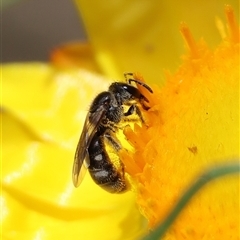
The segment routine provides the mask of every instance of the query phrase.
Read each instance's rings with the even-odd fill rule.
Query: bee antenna
[[[124,76],[126,80],[130,85],[132,83],[130,82],[135,82],[135,83],[140,85],[146,88],[149,92],[153,93],[152,89],[146,84],[136,79],[130,78],[127,77],[129,76],[133,77],[134,74],[132,73],[124,73]]]
[[[146,88],[149,92],[153,93],[152,89],[146,84],[138,80],[134,79],[128,79],[129,84],[131,84],[131,82],[135,82],[135,83],[140,85]]]

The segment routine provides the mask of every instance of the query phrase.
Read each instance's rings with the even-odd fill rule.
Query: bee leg
[[[122,147],[121,146],[117,139],[112,135],[110,131],[106,131],[104,135],[104,136],[112,147],[117,151],[121,150]],[[124,163],[123,165],[122,161],[120,161],[121,170],[122,174],[122,176],[123,178],[125,174]]]
[[[133,114],[135,112],[138,116],[141,122],[144,123],[146,122],[144,120],[142,114],[138,106],[137,106],[133,104],[134,105],[131,105],[126,113],[124,113],[124,116],[128,116]]]
[[[129,78],[132,77],[132,79],[134,74],[129,72],[125,72],[127,73],[124,73],[124,76],[127,83],[129,83]]]
[[[104,135],[104,136],[113,148],[117,151],[118,151],[122,148],[120,144],[116,138],[108,131],[106,131]]]
[[[135,110],[136,106],[137,105],[131,105],[126,113],[124,113],[124,116],[128,116],[133,114]]]

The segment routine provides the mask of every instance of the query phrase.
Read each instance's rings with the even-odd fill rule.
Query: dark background
[[[86,36],[83,25],[72,0],[23,0],[2,9],[1,26],[1,35],[2,46],[1,48],[2,52],[1,57],[2,62],[25,61],[44,61],[48,60],[48,54],[53,48],[62,43],[79,40],[86,40]]]

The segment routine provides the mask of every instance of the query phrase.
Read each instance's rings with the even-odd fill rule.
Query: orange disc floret
[[[136,126],[134,130],[126,129],[124,133],[136,150],[132,155],[126,154],[122,157],[127,171],[131,176],[137,191],[137,201],[140,209],[149,222],[149,227],[153,228],[165,218],[189,185],[206,169],[210,166],[226,163],[235,157],[239,158],[239,47],[239,29],[236,25],[231,7],[227,6],[226,11],[229,32],[228,36],[215,51],[211,51],[203,41],[199,43],[195,42],[190,31],[184,23],[181,27],[181,31],[189,49],[189,53],[185,56],[183,64],[176,73],[167,77],[166,85],[161,89],[153,88],[151,99],[152,107],[146,112],[147,126],[140,127]],[[164,239],[239,239],[239,218],[240,214],[239,203],[239,176],[228,176],[215,181],[207,185],[196,194],[168,231]]]

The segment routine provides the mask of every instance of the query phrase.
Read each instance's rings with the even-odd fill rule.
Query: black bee
[[[119,127],[121,121],[127,121],[130,115],[137,114],[141,122],[144,122],[141,112],[137,104],[140,103],[143,108],[147,111],[148,107],[144,103],[148,102],[145,96],[143,96],[137,88],[131,85],[131,82],[141,85],[147,89],[151,93],[153,92],[149,86],[138,80],[129,78],[129,77],[134,75],[128,72],[125,76],[127,83],[117,82],[112,83],[107,91],[101,93],[93,100],[86,118],[83,129],[76,151],[74,160],[72,176],[74,185],[76,187],[80,185],[86,169],[88,170],[94,182],[107,191],[113,193],[123,192],[126,188],[126,182],[124,176],[124,167],[119,171],[111,161],[109,156],[105,148],[105,141],[113,147],[117,151],[121,150],[121,145],[115,135]],[[124,112],[124,106],[129,106],[127,111]]]

